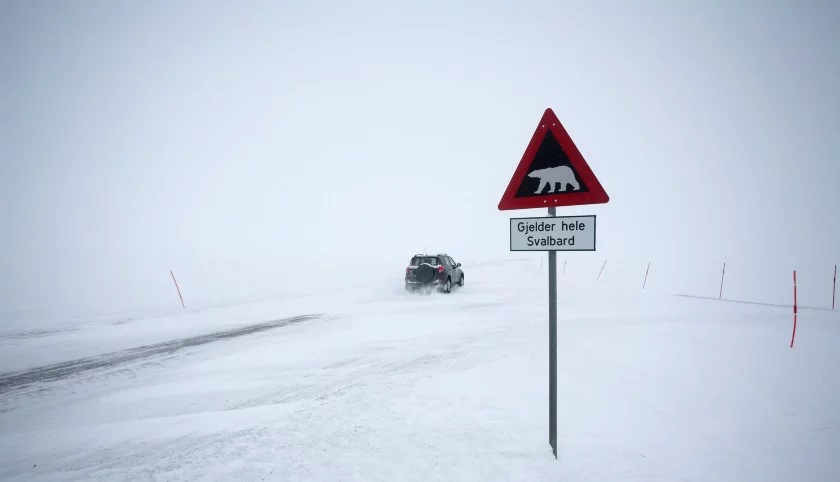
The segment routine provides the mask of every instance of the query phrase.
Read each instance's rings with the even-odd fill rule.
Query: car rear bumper
[[[421,282],[417,281],[405,280],[405,289],[409,291],[420,290],[441,289],[442,285],[442,281],[436,278],[431,281],[427,282]]]
[[[432,280],[427,282],[426,282],[407,280],[405,280],[406,286],[428,286],[439,285],[441,284],[441,280],[436,278]]]

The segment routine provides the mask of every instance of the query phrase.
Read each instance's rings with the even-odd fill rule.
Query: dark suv
[[[464,286],[464,274],[460,263],[456,263],[450,256],[444,253],[439,253],[435,255],[416,255],[412,257],[405,272],[405,290],[410,291],[420,290],[429,291],[436,289],[444,293],[451,293],[452,283],[456,283],[460,286]]]

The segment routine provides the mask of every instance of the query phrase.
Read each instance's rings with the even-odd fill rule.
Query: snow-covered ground
[[[840,311],[801,310],[795,348],[789,349],[792,321],[790,308],[690,298],[633,289],[619,290],[607,282],[559,276],[559,460],[553,459],[548,442],[547,270],[534,260],[466,265],[467,285],[449,295],[406,295],[399,277],[312,296],[196,310],[175,316],[109,319],[41,326],[28,332],[15,325],[0,331],[0,372],[25,371],[41,366],[101,355],[103,364],[55,371],[56,379],[25,385],[0,374],[0,480],[245,480],[662,481],[840,481]],[[209,334],[306,314],[322,316],[249,334],[196,344],[184,343],[151,355],[120,358],[111,354],[136,347]]]

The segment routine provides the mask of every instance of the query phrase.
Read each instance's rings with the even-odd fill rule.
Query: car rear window
[[[424,263],[427,263],[434,266],[439,265],[439,261],[437,257],[414,257],[411,261],[411,266],[418,266]]]

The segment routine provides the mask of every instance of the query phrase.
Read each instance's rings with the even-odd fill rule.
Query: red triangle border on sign
[[[543,115],[498,205],[498,210],[512,210],[551,207],[601,204],[609,202],[609,196],[551,108],[547,108]],[[554,135],[580,179],[588,189],[588,192],[576,193],[564,193],[551,195],[520,198],[516,198],[515,195],[523,181],[545,136],[550,131]]]

